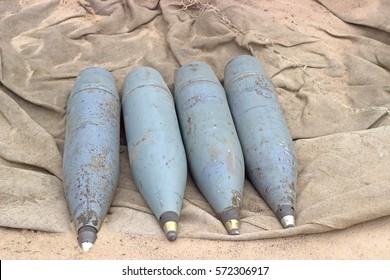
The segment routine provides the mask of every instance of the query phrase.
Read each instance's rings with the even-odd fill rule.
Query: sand
[[[199,260],[224,259],[251,260],[261,259],[266,260],[376,260],[390,260],[390,217],[385,217],[353,226],[349,228],[326,233],[307,235],[300,235],[288,238],[266,239],[254,241],[216,241],[195,239],[179,238],[174,242],[168,242],[162,233],[160,237],[140,236],[133,236],[126,234],[112,232],[104,224],[98,235],[98,239],[93,247],[89,252],[85,253],[78,246],[75,232],[64,234],[58,234],[16,229],[0,228],[0,259],[8,259],[17,260],[21,259],[58,260],[125,260],[129,259],[142,260]]]

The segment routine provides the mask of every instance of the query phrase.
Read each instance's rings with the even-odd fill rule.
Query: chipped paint
[[[101,68],[93,67],[87,69],[80,73],[76,80],[68,101],[67,122],[64,151],[63,168],[63,182],[69,208],[77,228],[84,226],[92,226],[99,230],[113,198],[119,179],[119,141],[120,119],[120,107],[119,96],[116,90],[114,80],[110,73]]]
[[[239,218],[239,210],[237,206],[241,204],[241,195],[243,191],[244,179],[244,161],[241,148],[229,108],[224,90],[212,70],[207,64],[200,62],[192,62],[182,66],[177,73],[175,83],[175,99],[180,126],[183,132],[183,138],[192,175],[197,186],[213,209],[221,218],[225,226],[225,216]],[[229,209],[229,214],[224,215],[226,209]]]
[[[250,180],[275,214],[279,210],[278,205],[282,205],[282,209],[293,210],[295,203],[295,188],[297,180],[297,160],[292,139],[290,134],[273,85],[263,68],[255,57],[244,55],[236,58],[229,62],[225,69],[225,88],[228,100],[243,150],[247,172]]]
[[[122,102],[131,175],[139,191],[158,220],[165,213],[175,213],[179,217],[183,200],[187,176],[187,163],[172,95],[159,72],[152,68],[146,67],[139,67],[130,72],[125,80]]]

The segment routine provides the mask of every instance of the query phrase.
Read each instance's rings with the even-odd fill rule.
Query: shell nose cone
[[[85,252],[89,251],[95,242],[97,238],[97,231],[94,227],[90,226],[84,226],[80,228],[78,234],[78,241],[84,252]]]
[[[88,242],[84,242],[80,244],[82,245],[81,246],[84,252],[87,252],[92,248],[93,244],[94,243]]]
[[[174,241],[177,239],[177,232],[175,231],[170,231],[166,233],[166,235],[169,241],[173,242]]]
[[[177,239],[177,235],[178,223],[179,216],[176,212],[172,211],[168,211],[163,213],[160,217],[160,222],[166,236],[169,241],[174,241]]]
[[[177,229],[178,225],[177,222],[172,221],[168,221],[164,224],[163,228],[166,235],[169,241],[175,241],[177,238]]]
[[[295,227],[295,217],[292,215],[287,215],[283,217],[280,221],[282,225],[284,228],[288,228]]]
[[[229,231],[229,235],[239,235],[240,233],[239,229],[233,229]]]
[[[239,221],[235,219],[230,219],[232,220],[227,221],[225,225],[226,228],[230,236],[231,235],[239,235],[240,233],[240,223]]]
[[[165,234],[167,237],[169,241],[175,241],[177,237],[177,222],[172,221],[169,221],[165,222],[163,227]]]

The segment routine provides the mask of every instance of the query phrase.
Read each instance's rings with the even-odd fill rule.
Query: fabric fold
[[[6,1],[0,15],[0,226],[55,232],[69,231],[70,220],[62,185],[62,160],[65,135],[67,100],[78,72],[89,66],[103,67],[113,74],[118,91],[122,92],[125,78],[130,71],[139,66],[153,67],[161,73],[172,93],[176,72],[181,65],[190,61],[202,61],[208,63],[223,85],[225,64],[238,55],[251,54],[262,63],[274,85],[297,150],[299,169],[297,192],[297,227],[285,231],[248,179],[245,182],[242,209],[242,234],[237,237],[228,236],[223,226],[192,180],[188,177],[182,213],[179,223],[179,237],[225,240],[250,240],[316,233],[345,228],[355,224],[390,215],[389,164],[390,114],[390,57],[388,16],[389,10],[388,0],[338,2],[325,0],[292,2],[287,0],[261,1],[248,0],[243,3],[231,0],[213,0],[209,1],[187,0],[177,1],[159,0],[82,0],[78,1],[40,0],[33,3]],[[121,169],[118,189],[105,223],[111,230],[137,235],[161,235],[161,229],[136,187],[131,176],[126,146],[121,146]],[[123,127],[120,142],[125,144]]]

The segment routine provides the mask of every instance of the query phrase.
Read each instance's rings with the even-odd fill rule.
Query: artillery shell
[[[202,62],[193,62],[184,65],[178,70],[175,81],[175,90],[174,94],[178,116],[187,157],[192,175],[195,182],[201,192],[217,214],[230,234],[239,234],[239,228],[241,201],[243,195],[244,175],[244,159],[234,124],[228,105],[225,92],[219,81],[209,66]]]
[[[174,241],[177,236],[177,228],[185,190],[187,174],[187,161],[175,109],[173,97],[159,72],[152,68],[146,67],[140,67],[129,73],[125,82],[122,102],[131,173],[134,181],[139,190],[160,223],[170,241]]]
[[[87,252],[96,240],[96,236],[108,211],[117,187],[119,176],[119,143],[120,121],[120,101],[112,75],[104,69],[96,67],[84,69],[78,76],[69,97],[67,107],[67,119],[63,163],[63,183],[66,197],[71,215],[78,231],[78,240],[82,248]]]
[[[257,59],[251,56],[243,55],[235,58],[226,65],[224,77],[224,85],[227,95],[229,104],[243,151],[248,177],[285,228],[295,226],[295,215],[294,210],[296,195],[295,188],[297,181],[297,162],[293,142],[290,134],[272,82]]]

